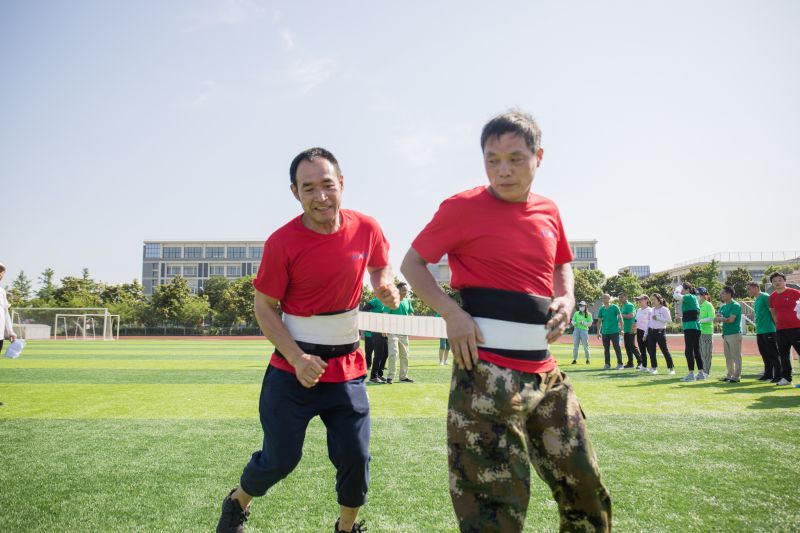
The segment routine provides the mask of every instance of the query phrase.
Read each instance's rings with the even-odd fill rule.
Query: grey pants
[[[703,365],[703,369],[706,374],[710,374],[713,348],[713,334],[701,334],[700,341],[700,351]]]
[[[573,351],[573,360],[577,360],[580,345],[583,344],[585,355],[587,361],[590,359],[588,343],[589,341],[588,335],[588,331],[576,328],[575,328],[573,332],[573,338],[574,342]]]
[[[734,379],[740,379],[742,360],[741,352],[742,336],[739,332],[739,334],[731,334],[723,336],[724,348],[724,353],[726,361],[727,371],[727,377]]]

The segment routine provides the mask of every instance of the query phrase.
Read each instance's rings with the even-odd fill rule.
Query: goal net
[[[107,308],[12,308],[12,324],[16,334],[21,338],[28,339],[93,340],[115,340],[119,338],[119,331],[120,319],[119,315],[110,314]]]

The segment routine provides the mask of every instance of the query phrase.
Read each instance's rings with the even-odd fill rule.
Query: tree
[[[176,276],[168,284],[156,286],[153,291],[150,303],[150,312],[147,320],[152,324],[162,323],[163,324],[176,324],[180,322],[180,319],[186,317],[181,315],[182,308],[188,303],[191,298],[191,290],[186,280],[180,276]]]
[[[689,272],[683,277],[684,281],[688,282],[697,287],[705,287],[714,301],[718,301],[722,286],[719,280],[720,271],[717,260],[714,260],[704,265],[692,267]]]
[[[120,315],[120,323],[127,324],[145,323],[149,309],[149,303],[143,287],[136,278],[130,283],[126,283],[118,285],[108,286],[103,287],[100,295],[103,305],[108,308],[110,313]]]
[[[219,312],[225,291],[226,291],[231,283],[226,277],[220,276],[212,276],[204,282],[203,288],[200,292],[200,294],[206,296],[211,307],[214,312]]]
[[[254,276],[245,276],[237,279],[230,283],[222,294],[217,310],[219,323],[229,326],[241,324],[246,325],[252,325],[256,324],[254,312],[254,303],[255,289],[252,283]]]
[[[735,296],[737,298],[743,298],[747,293],[747,283],[753,281],[749,271],[745,268],[739,267],[729,273],[725,281],[725,284],[733,287]]]
[[[673,281],[671,275],[666,272],[658,274],[653,274],[641,280],[641,284],[644,292],[648,295],[651,295],[657,293],[661,294],[667,301],[671,301],[671,295],[674,290]]]
[[[769,283],[769,279],[770,275],[776,272],[780,272],[787,275],[796,271],[800,268],[800,264],[786,264],[782,265],[770,265],[766,270],[764,275],[761,280],[761,285],[765,287]]]
[[[622,273],[612,276],[606,280],[602,287],[603,292],[610,294],[612,297],[624,292],[631,299],[640,294],[643,290],[638,277],[625,268]]]
[[[31,282],[21,269],[18,276],[14,280],[11,287],[7,293],[9,305],[13,307],[25,307],[29,304],[31,297]]]
[[[575,283],[575,302],[586,301],[590,306],[599,299],[602,293],[602,285],[604,278],[601,272],[599,277],[593,273],[600,272],[596,270],[590,270],[580,269],[574,271]]]
[[[39,277],[40,287],[36,294],[37,306],[45,306],[52,305],[54,298],[54,294],[56,287],[54,281],[55,271],[51,268],[46,268]]]
[[[205,318],[209,313],[210,307],[208,300],[205,296],[200,296],[190,295],[188,299],[184,301],[178,310],[176,318],[177,323],[187,327],[197,327],[202,326]]]
[[[53,299],[56,306],[61,307],[73,308],[88,307],[102,307],[102,301],[100,295],[104,286],[97,283],[89,277],[88,269],[84,269],[83,274],[80,278],[69,276],[62,278],[59,286],[53,290]]]

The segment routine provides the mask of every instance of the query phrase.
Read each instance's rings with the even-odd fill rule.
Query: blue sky
[[[7,284],[23,269],[31,279],[50,266],[59,278],[88,267],[95,278],[114,283],[140,277],[143,239],[263,239],[301,209],[288,190],[288,162],[302,148],[320,144],[338,156],[346,179],[344,206],[377,216],[392,244],[392,260],[397,268],[411,241],[446,196],[485,182],[478,136],[485,120],[514,105],[529,111],[541,122],[545,155],[533,189],[559,203],[569,238],[597,238],[600,268],[609,274],[626,264],[649,264],[657,269],[720,250],[800,250],[798,212],[800,148],[800,3],[792,1],[554,2],[286,2],[234,1],[56,2],[10,0],[0,4],[0,182],[2,186],[3,243],[0,260],[8,265]]]

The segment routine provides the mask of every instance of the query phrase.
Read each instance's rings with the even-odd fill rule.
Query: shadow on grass
[[[765,395],[755,400],[755,402],[748,406],[748,409],[783,409],[800,407],[800,396],[783,396]]]

